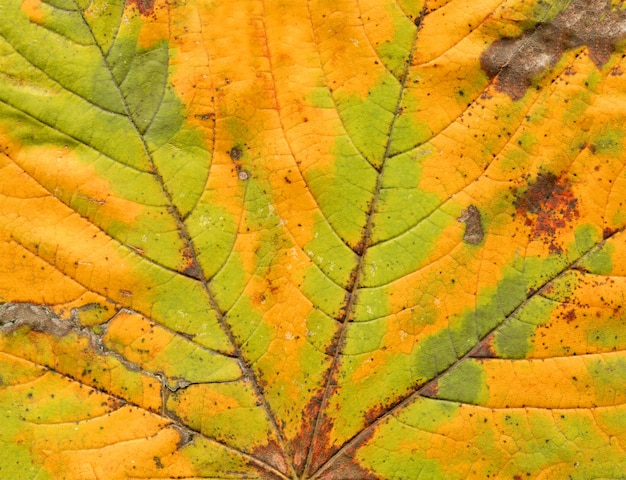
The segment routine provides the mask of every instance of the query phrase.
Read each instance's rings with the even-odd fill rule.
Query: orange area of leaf
[[[22,0],[22,10],[29,18],[33,22],[40,25],[44,24],[44,14],[40,8],[42,3],[41,0]]]
[[[578,408],[588,408],[617,405],[626,403],[626,392],[608,388],[606,384],[596,378],[588,364],[590,360],[601,361],[622,354],[614,353],[601,355],[588,355],[584,357],[562,357],[533,360],[525,360],[513,361],[489,359],[482,362],[482,366],[487,376],[487,384],[489,391],[489,398],[481,405],[492,408],[515,408],[526,407],[555,409]]]

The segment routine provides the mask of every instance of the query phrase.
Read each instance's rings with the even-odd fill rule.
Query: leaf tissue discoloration
[[[137,7],[142,15],[146,16],[152,14],[154,7],[155,0],[127,0],[127,3],[134,3]]]
[[[43,306],[27,304],[19,304],[5,303],[0,306],[0,332],[11,332],[22,326],[28,326],[33,330],[44,333],[50,333],[56,336],[64,336],[72,329],[72,325],[68,322],[61,319],[48,308]]]
[[[579,216],[578,205],[578,199],[574,196],[569,183],[565,178],[558,177],[551,173],[539,173],[534,182],[531,182],[525,191],[519,191],[514,202],[517,212],[525,217],[525,224],[531,228],[531,239],[543,238],[549,246],[550,253],[561,253],[561,248],[557,242],[558,231],[564,228]]]
[[[504,38],[493,43],[481,56],[481,66],[490,78],[497,77],[497,87],[515,100],[522,98],[530,85],[533,77],[553,67],[566,51],[583,46],[588,48],[590,57],[597,67],[601,68],[608,60],[618,42],[626,37],[626,12],[612,10],[608,0],[573,0],[565,10],[555,17],[552,23],[542,23],[516,38]]]
[[[474,245],[481,243],[484,237],[484,232],[481,221],[481,214],[477,207],[470,205],[467,209],[462,211],[461,216],[457,218],[457,221],[462,222],[466,224],[465,232],[463,238],[464,241],[469,244]]]

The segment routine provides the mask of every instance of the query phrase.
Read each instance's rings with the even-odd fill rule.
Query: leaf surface
[[[361,479],[612,478],[626,471],[625,347],[626,179],[624,172],[626,17],[621,1],[545,1],[271,0],[6,0],[0,4],[0,304],[0,477],[20,479],[235,478],[333,480]]]

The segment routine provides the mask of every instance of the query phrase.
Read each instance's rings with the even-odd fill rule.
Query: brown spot
[[[562,249],[557,240],[557,233],[574,220],[579,217],[578,201],[574,196],[569,183],[566,179],[558,178],[552,173],[539,173],[535,181],[530,183],[526,191],[517,191],[514,203],[518,214],[524,216],[526,225],[531,227],[531,239],[542,238],[548,246],[551,253],[560,253]]]
[[[457,218],[457,221],[462,222],[466,224],[465,232],[463,238],[464,241],[469,244],[474,245],[480,244],[484,237],[484,233],[481,221],[481,214],[477,207],[470,205],[467,209],[462,211],[461,216]]]
[[[420,395],[424,397],[431,398],[437,398],[438,396],[438,382],[435,380],[430,382],[420,389]]]
[[[533,77],[553,67],[566,51],[586,46],[592,60],[599,69],[606,63],[615,49],[616,43],[626,37],[626,12],[611,9],[609,0],[572,0],[568,7],[556,16],[551,23],[541,23],[532,29],[515,38],[506,38],[495,41],[481,56],[481,66],[490,78],[497,77],[497,88],[507,94],[514,100],[521,99],[531,84]]]
[[[154,6],[155,0],[127,0],[126,4],[135,4],[139,10],[139,12],[144,16],[152,15]]]
[[[617,229],[612,229],[607,227],[603,229],[603,239],[607,240],[606,239],[614,235],[617,231]]]
[[[575,309],[570,309],[566,314],[565,312],[564,317],[566,321],[566,323],[570,323],[576,319],[576,313]]]
[[[495,336],[492,334],[483,339],[470,353],[469,356],[476,358],[497,358],[498,356],[495,351],[494,344]]]
[[[202,272],[195,257],[192,254],[189,248],[185,248],[182,252],[183,258],[184,258],[182,266],[178,270],[186,275],[197,280],[202,280]]]
[[[162,463],[160,458],[158,456],[154,456],[153,459],[157,468],[159,469],[163,469],[164,467],[163,463]]]
[[[243,152],[242,148],[238,146],[233,146],[229,152],[228,152],[231,159],[231,160],[236,161],[242,158],[243,154]]]

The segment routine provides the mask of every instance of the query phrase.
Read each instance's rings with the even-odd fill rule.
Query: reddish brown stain
[[[575,309],[572,309],[567,312],[563,316],[568,324],[575,320],[577,318]]]
[[[317,435],[314,439],[315,429],[315,423],[319,415],[324,396],[324,390],[320,389],[310,400],[305,407],[302,416],[302,426],[300,432],[290,446],[293,457],[294,466],[299,475],[303,474],[310,448],[314,449],[312,456],[314,460],[321,457],[326,458],[333,454],[328,455],[330,440],[330,435],[333,425],[332,421],[325,416],[320,419],[321,423],[318,429]]]
[[[496,358],[498,357],[495,351],[494,344],[494,335],[489,335],[480,343],[474,349],[470,354],[471,357],[478,358]]]
[[[525,224],[531,228],[531,239],[543,239],[548,246],[551,253],[559,253],[563,250],[558,240],[558,232],[566,227],[579,216],[578,201],[571,190],[571,186],[566,179],[560,178],[551,173],[539,173],[534,182],[529,183],[528,189],[516,193],[514,205],[517,209],[517,213],[525,218]]]
[[[183,258],[183,263],[179,270],[186,275],[197,280],[202,280],[202,273],[200,268],[194,256],[189,248],[185,248],[182,252]]]
[[[377,475],[358,464],[356,460],[352,456],[342,455],[339,459],[334,462],[333,465],[320,476],[320,480],[382,480]]]
[[[597,67],[601,68],[609,59],[619,41],[626,38],[626,12],[611,9],[609,0],[572,0],[569,6],[553,19],[552,23],[542,23],[518,37],[496,40],[481,56],[481,66],[490,78],[497,78],[497,88],[507,94],[514,100],[521,99],[529,87],[533,77],[555,66],[565,52],[583,46],[587,46],[590,57]]]
[[[135,4],[143,16],[147,16],[152,14],[154,6],[155,0],[127,0],[126,4]]]
[[[421,396],[429,398],[437,398],[438,396],[438,382],[436,381],[430,381],[426,386],[421,389],[420,394]]]
[[[255,457],[261,460],[287,476],[289,476],[289,470],[287,461],[281,448],[274,440],[265,445],[256,448],[250,453]],[[267,471],[262,469],[259,465],[254,467],[258,468],[263,474],[267,474]]]

